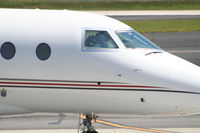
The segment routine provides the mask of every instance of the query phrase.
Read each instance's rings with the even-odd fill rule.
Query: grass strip
[[[137,21],[133,20],[129,21],[121,21],[127,24],[131,27],[140,32],[173,32],[185,32],[196,31],[200,31],[200,19],[182,19],[178,20],[147,20]]]
[[[80,10],[191,10],[200,9],[200,0],[185,0],[165,1],[114,1],[116,2],[110,1],[84,1],[86,2],[81,1],[77,2],[78,1],[71,1],[73,2],[66,1],[46,0],[0,0],[0,8],[31,8],[50,9],[61,9]]]

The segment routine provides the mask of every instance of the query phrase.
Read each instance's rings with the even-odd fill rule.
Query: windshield
[[[161,48],[160,48],[152,42],[147,39],[142,35],[135,31],[118,31],[116,32],[119,37],[124,44],[127,48],[143,48],[156,49],[161,50]]]

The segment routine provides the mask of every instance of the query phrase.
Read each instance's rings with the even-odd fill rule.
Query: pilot
[[[108,35],[104,32],[100,32],[96,34],[95,37],[95,47],[106,48],[108,48],[109,43],[108,45],[108,43],[110,39],[109,39]]]
[[[86,41],[86,45],[85,43],[86,47],[94,47],[94,37],[95,39],[94,35],[92,35],[88,37]]]

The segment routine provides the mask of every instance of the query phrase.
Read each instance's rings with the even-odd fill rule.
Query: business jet
[[[62,10],[58,11],[54,10],[6,9],[0,9],[0,93],[0,115],[20,114],[38,112],[67,113],[75,113],[84,115],[83,123],[85,127],[84,133],[94,133],[96,132],[92,125],[92,121],[98,116],[108,114],[123,115],[162,116],[200,114],[200,80],[200,68],[192,63],[168,53],[154,44],[142,35],[130,27],[114,19],[108,17],[85,12]]]

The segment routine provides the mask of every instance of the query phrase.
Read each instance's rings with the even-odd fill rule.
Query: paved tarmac
[[[164,16],[169,15],[176,15],[174,16],[181,15],[200,15],[200,10],[152,10],[138,11],[134,11],[130,10],[132,11],[87,11],[90,12],[95,13],[103,15],[112,16],[127,16],[136,15],[134,16],[138,15],[136,16],[151,15],[149,16],[154,15],[160,15]]]
[[[200,132],[200,118],[199,114],[194,116],[171,117],[159,118],[149,118],[151,117],[143,118],[136,118],[128,117],[122,118],[120,117],[116,118],[112,117],[99,117],[97,123],[94,124],[95,128],[101,133],[114,133],[118,132],[123,133],[127,132],[134,133],[149,133],[147,132],[156,133],[191,133],[195,133]],[[1,117],[0,120],[0,133],[8,133],[13,132],[14,129],[16,133],[17,132],[28,132],[41,133],[45,132],[46,133],[55,133],[53,132],[60,133],[65,132],[72,133],[77,132],[78,126],[78,122],[79,120],[77,116],[73,114],[62,114],[60,118],[59,115],[55,114],[35,114],[31,115],[25,115],[10,117]]]
[[[199,19],[200,17],[200,15],[139,15],[141,16],[135,15],[109,15],[109,17],[115,18],[115,19],[123,21],[124,20],[167,20],[171,19],[175,20],[179,19],[177,20],[184,19]]]
[[[200,65],[200,32],[170,32],[166,33],[144,33],[144,36],[151,40],[163,49],[169,52],[187,60],[195,64]]]
[[[90,12],[99,14],[104,15],[120,20],[155,20],[172,19],[195,19],[200,18],[200,10],[181,10],[169,11],[161,10],[163,11],[157,10],[153,10],[155,11],[150,10],[152,11],[90,11]]]
[[[104,15],[120,20],[159,20],[176,19],[199,19],[200,17],[200,10],[184,10],[180,11],[175,10],[177,11],[91,11],[91,12],[99,14]]]
[[[163,131],[162,129],[158,130],[160,132],[151,132],[139,131],[135,131],[127,129],[117,129],[113,128],[115,129],[98,129],[97,131],[100,133],[199,133],[199,128],[171,128],[166,129]],[[0,131],[0,133],[14,133],[12,132],[19,133],[77,133],[77,130],[73,129],[54,129],[52,130],[17,130],[13,131],[13,130],[4,131]]]

